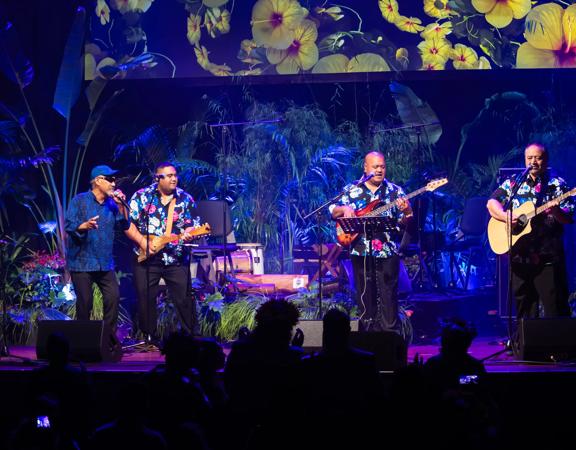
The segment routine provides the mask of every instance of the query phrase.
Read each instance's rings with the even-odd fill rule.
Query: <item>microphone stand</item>
[[[323,263],[322,259],[323,255],[323,250],[322,246],[323,244],[322,233],[320,224],[321,220],[321,213],[323,209],[329,205],[337,202],[340,198],[346,194],[354,187],[358,186],[374,176],[372,173],[363,177],[354,183],[349,189],[345,189],[341,192],[312,211],[302,217],[305,220],[316,214],[316,224],[318,236],[318,244],[319,248],[318,265],[318,310],[319,318],[322,319],[323,284],[322,279],[322,273]]]
[[[221,136],[222,148],[224,152],[223,165],[223,180],[224,178],[223,189],[220,198],[223,203],[222,211],[223,243],[223,286],[225,285],[227,278],[227,263],[228,249],[227,247],[228,241],[227,237],[231,230],[226,229],[227,220],[226,209],[226,195],[228,188],[228,176],[227,157],[228,155],[225,136],[228,132],[229,135],[229,127],[234,126],[241,126],[269,124],[282,122],[283,119],[275,119],[252,121],[233,122],[209,124],[209,129],[218,128],[222,128]],[[234,272],[233,265],[231,269],[233,274]],[[230,139],[228,143],[232,143]]]
[[[514,184],[512,187],[511,192],[506,202],[503,206],[503,210],[507,213],[507,218],[508,222],[507,226],[508,250],[507,254],[508,260],[508,287],[507,304],[508,316],[507,327],[509,342],[512,343],[512,317],[511,313],[512,309],[513,294],[512,277],[512,244],[513,228],[512,224],[513,214],[512,203],[520,187],[526,180],[532,167],[530,164],[520,174],[516,176]]]

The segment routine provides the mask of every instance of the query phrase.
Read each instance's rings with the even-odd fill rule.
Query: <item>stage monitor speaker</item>
[[[551,362],[572,360],[576,359],[576,319],[565,317],[560,318],[521,319],[519,329],[519,343],[516,354],[517,358],[528,361],[546,361]]]
[[[70,360],[74,361],[91,362],[98,362],[102,361],[111,362],[120,361],[122,354],[121,347],[117,339],[109,330],[103,321],[56,320],[43,320],[38,322],[38,331],[36,347],[37,359],[47,359],[47,341],[49,336],[53,333],[60,333],[68,339],[70,346]]]
[[[304,339],[303,348],[308,351],[316,351],[321,349],[322,345],[323,322],[320,320],[300,320],[295,328],[300,328],[304,334]],[[351,331],[358,331],[358,320],[351,320],[350,323]]]
[[[407,346],[403,337],[396,333],[391,331],[370,332],[362,331],[351,332],[350,341],[351,346],[356,348],[374,353],[378,370],[383,371],[393,371],[407,365]]]

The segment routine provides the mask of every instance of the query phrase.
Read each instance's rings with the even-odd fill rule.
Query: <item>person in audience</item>
[[[116,419],[99,427],[95,430],[88,443],[88,448],[92,450],[99,450],[103,449],[110,450],[122,450],[132,448],[142,450],[164,450],[168,448],[166,441],[160,432],[147,427],[147,397],[141,394],[146,391],[146,387],[139,382],[130,382],[121,389],[117,397],[116,413]]]
[[[260,306],[256,314],[256,325],[252,333],[234,343],[227,360],[224,372],[225,385],[229,396],[229,408],[230,420],[234,430],[231,435],[238,439],[241,445],[246,442],[254,448],[270,445],[281,435],[284,444],[287,443],[290,418],[297,413],[298,383],[297,377],[302,354],[302,348],[291,345],[293,330],[298,321],[300,311],[291,303],[284,300],[269,300]]]
[[[41,397],[47,395],[53,398],[57,401],[62,420],[61,431],[69,434],[70,438],[82,444],[86,438],[94,423],[94,388],[91,378],[83,366],[79,368],[72,366],[69,361],[70,347],[69,340],[61,333],[52,333],[47,337],[46,348],[49,366],[38,368],[32,372],[28,395],[32,402]]]
[[[378,413],[386,402],[383,388],[376,365],[374,354],[351,347],[349,343],[351,329],[349,314],[334,308],[327,311],[323,319],[322,348],[318,353],[305,356],[302,362],[302,377],[301,402],[304,406],[305,423],[317,423],[322,433],[314,429],[308,437],[308,442],[315,442],[315,445],[340,445],[347,442],[350,448],[368,446],[370,442],[369,435],[360,433],[340,433],[343,422],[350,429],[357,429],[361,427],[375,427],[382,414]]]
[[[202,388],[198,371],[199,357],[199,345],[192,335],[182,332],[176,332],[169,335],[162,347],[162,351],[165,356],[165,364],[159,365],[145,376],[145,383],[148,387],[150,419],[150,424],[164,435],[171,449],[208,448],[206,429],[211,428],[213,419],[212,406],[208,397]]]

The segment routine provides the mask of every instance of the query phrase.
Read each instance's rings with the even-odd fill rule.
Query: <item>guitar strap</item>
[[[173,220],[173,216],[176,200],[176,198],[173,198],[170,203],[169,205],[168,214],[165,233],[163,233],[167,236],[170,236],[172,232]]]

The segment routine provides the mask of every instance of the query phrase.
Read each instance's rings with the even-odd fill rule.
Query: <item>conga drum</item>
[[[251,252],[247,250],[239,250],[231,253],[232,264],[233,266],[234,272],[241,273],[251,273],[252,275],[254,269],[253,265],[253,261]],[[224,272],[224,256],[220,256],[214,259],[214,270],[217,272]],[[227,271],[232,272],[230,265],[230,261],[228,259],[227,264]]]
[[[259,243],[236,243],[237,247],[250,252],[252,256],[253,270],[253,275],[262,275],[265,273],[264,268],[264,260],[263,245]]]

